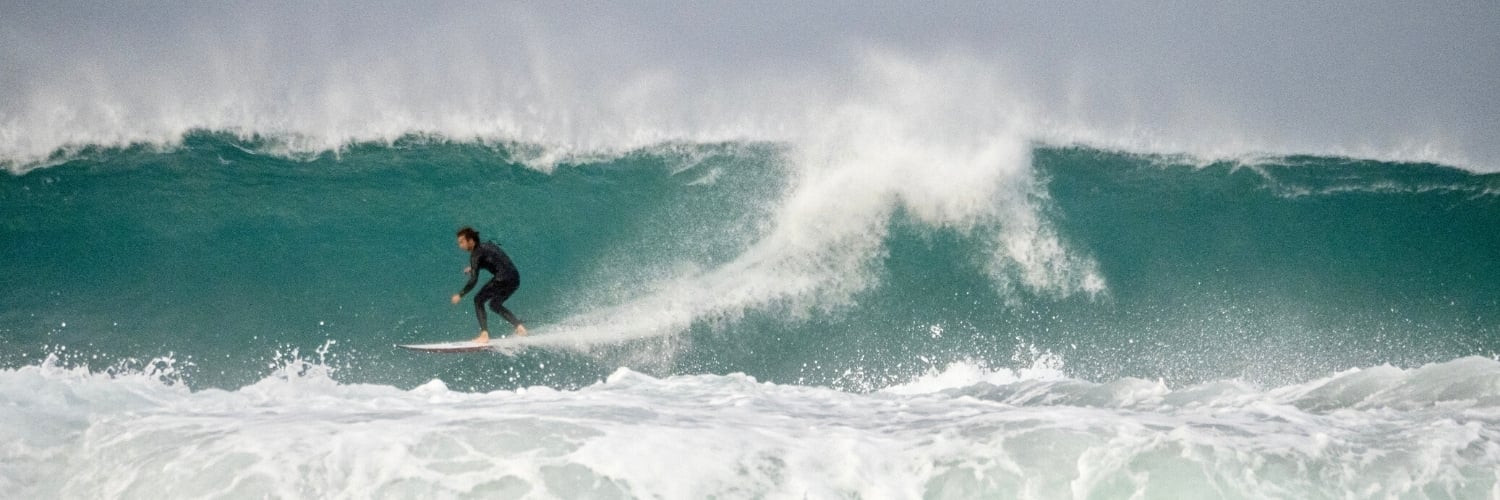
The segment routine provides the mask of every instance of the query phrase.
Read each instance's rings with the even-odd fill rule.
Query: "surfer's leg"
[[[518,326],[521,324],[518,318],[509,310],[502,305],[499,300],[492,300],[491,304],[491,308],[502,316],[509,323],[514,326]]]
[[[515,327],[517,334],[525,336],[525,329],[521,322],[511,311],[504,307],[503,302],[509,298],[516,290],[519,286],[518,281],[506,281],[498,284],[495,291],[496,293],[490,300],[489,304],[491,309],[498,313],[508,322]]]
[[[493,281],[486,284],[474,297],[474,302],[476,313],[476,317],[480,326],[481,332],[488,332],[487,323],[487,313],[484,305],[497,295],[497,287]]]
[[[487,315],[483,303],[476,297],[475,303],[476,317],[481,331],[487,331]]]

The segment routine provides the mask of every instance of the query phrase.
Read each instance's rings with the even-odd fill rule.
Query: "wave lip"
[[[553,5],[502,5],[434,10],[412,2],[369,7],[209,5],[187,9],[103,4],[62,9],[11,9],[0,23],[1,50],[0,159],[17,171],[70,148],[174,143],[194,129],[298,138],[299,147],[325,151],[364,141],[390,142],[406,134],[432,134],[455,139],[548,144],[574,152],[625,151],[660,142],[797,141],[819,134],[822,118],[855,108],[878,110],[912,131],[933,123],[920,116],[936,108],[946,116],[944,129],[974,136],[992,132],[996,122],[1013,122],[1027,140],[1119,150],[1234,158],[1249,154],[1309,154],[1442,163],[1482,171],[1500,170],[1500,153],[1493,144],[1497,108],[1489,90],[1497,69],[1475,61],[1495,61],[1500,10],[1485,3],[1430,9],[1392,1],[1355,14],[1334,6],[1272,4],[1151,14],[1128,8],[1055,4],[1006,9],[959,6],[890,7],[861,12],[792,3],[762,10],[714,4],[668,9],[631,2],[584,14]],[[921,99],[936,87],[956,97],[952,106]],[[1365,29],[1328,32],[1333,24]]]

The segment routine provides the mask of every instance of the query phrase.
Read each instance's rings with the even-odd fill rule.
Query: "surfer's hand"
[[[469,275],[467,274],[472,274],[472,267],[466,267],[464,270],[464,274]]]
[[[451,298],[451,303],[456,305],[457,304],[461,301],[462,297],[462,296],[458,294],[454,294]]]

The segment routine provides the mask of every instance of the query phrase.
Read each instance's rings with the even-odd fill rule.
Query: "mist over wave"
[[[1310,154],[1442,163],[1482,171],[1500,170],[1500,152],[1493,142],[1500,105],[1488,89],[1500,70],[1499,8],[1485,1],[1430,7],[1392,1],[1359,9],[1288,2],[1147,10],[1067,2],[852,8],[792,2],[750,5],[716,2],[688,5],[628,2],[604,6],[408,4],[348,6],[263,2],[188,6],[68,3],[6,6],[1,20],[0,155],[13,171],[29,169],[61,150],[96,144],[178,144],[189,131],[206,130],[282,138],[291,152],[335,150],[360,141],[391,141],[412,133],[546,145],[552,152],[543,165],[570,154],[627,151],[662,142],[780,141],[826,147],[825,131],[928,130],[954,148],[982,148],[1001,132],[1005,139],[1222,158],[1256,154]]]

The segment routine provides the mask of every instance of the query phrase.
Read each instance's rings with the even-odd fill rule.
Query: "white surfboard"
[[[396,344],[397,347],[414,351],[433,353],[465,353],[485,351],[493,351],[508,354],[513,354],[522,350],[529,345],[534,337],[523,337],[508,336],[497,338],[492,338],[489,343],[483,344],[470,341],[457,341],[421,344]]]
[[[420,344],[397,344],[398,347],[414,351],[437,353],[459,353],[483,351],[492,349],[489,344],[482,344],[471,341],[455,341],[453,342],[447,342]]]
[[[468,340],[417,344],[396,344],[396,347],[419,352],[438,353],[464,353],[490,351],[506,355],[514,355],[532,348],[555,351],[587,351],[592,345],[611,344],[629,340],[631,338],[611,335],[587,331],[558,329],[544,327],[531,330],[531,334],[527,336],[506,335],[492,338],[488,344],[480,344]]]

